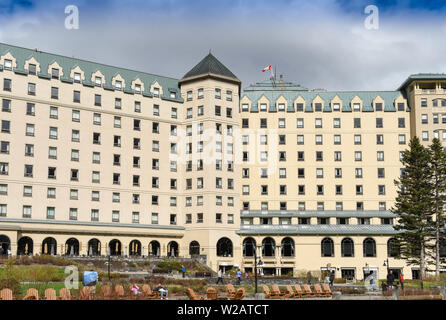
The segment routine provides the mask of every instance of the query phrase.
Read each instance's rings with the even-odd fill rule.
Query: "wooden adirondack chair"
[[[330,288],[328,284],[323,284],[323,289],[327,297],[328,296],[332,296],[332,293]]]
[[[187,288],[186,293],[190,300],[204,300],[204,297],[199,295],[196,295],[194,291],[190,288]]]
[[[151,289],[150,285],[146,284],[145,283],[142,287],[142,291],[145,296],[150,299],[154,299],[159,298],[160,294],[158,291],[154,292]]]
[[[91,300],[91,295],[89,287],[84,286],[80,291],[80,299],[83,300]]]
[[[111,288],[107,285],[102,285],[101,289],[102,295],[105,298],[110,298],[112,294]]]
[[[271,299],[274,298],[280,298],[280,296],[275,293],[270,291],[268,286],[267,285],[263,285],[262,287],[265,295],[265,298]]]
[[[245,298],[246,292],[246,291],[244,287],[242,287],[237,290],[235,296],[230,300],[243,300],[244,296]]]
[[[0,291],[0,300],[13,300],[13,295],[12,290],[8,288],[5,288]]]
[[[286,296],[287,298],[291,298],[295,297],[295,293],[294,290],[293,290],[291,285],[286,285],[287,294]]]
[[[114,289],[115,293],[118,298],[124,297],[125,293],[124,292],[124,287],[123,289],[122,285],[116,285]]]
[[[57,300],[57,297],[55,289],[51,288],[47,288],[44,293],[45,297],[45,300]]]
[[[39,300],[39,297],[38,290],[34,288],[29,288],[27,291],[26,296],[25,294],[24,300]]]
[[[281,291],[279,287],[277,287],[279,286],[275,284],[273,286],[272,284],[271,292],[272,290],[273,294],[275,294],[281,297],[284,297],[286,294],[286,292]]]
[[[315,284],[314,287],[315,292],[316,296],[321,297],[325,297],[326,295],[322,290],[321,286],[319,285],[321,284]]]
[[[294,286],[295,292],[296,290],[295,296],[298,296],[296,297],[301,298],[305,296],[305,295],[302,290],[299,284],[295,284]]]
[[[212,287],[208,287],[210,288],[207,288],[206,292],[206,296],[207,300],[217,300],[218,296],[218,293],[216,289]]]
[[[231,284],[227,284],[226,287],[228,292],[226,296],[229,299],[231,299],[235,297],[236,293],[234,286]]]
[[[59,293],[59,296],[61,300],[71,300],[71,295],[70,291],[66,288],[62,288]]]
[[[305,284],[303,285],[304,289],[306,295],[311,297],[315,296],[315,295],[314,291],[313,293],[309,285],[307,284]]]

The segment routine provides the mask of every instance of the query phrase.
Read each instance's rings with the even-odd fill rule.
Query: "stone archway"
[[[57,253],[57,242],[54,238],[50,237],[46,237],[42,242],[41,253],[43,254],[47,254],[56,255]]]
[[[18,240],[17,255],[33,255],[33,251],[34,247],[33,240],[29,237],[25,236],[23,237],[22,237]]]

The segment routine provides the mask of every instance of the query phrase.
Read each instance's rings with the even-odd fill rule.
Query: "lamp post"
[[[389,272],[389,267],[390,269],[388,258],[384,261],[384,262],[383,266],[387,267],[387,275]]]
[[[255,294],[259,293],[258,292],[258,280],[257,269],[257,265],[261,265],[262,263],[261,259],[259,257],[259,261],[257,261],[257,248],[255,244],[252,244],[252,245],[254,248],[254,264],[255,282]]]

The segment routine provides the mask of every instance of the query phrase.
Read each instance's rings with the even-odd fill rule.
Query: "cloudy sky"
[[[262,68],[270,64],[277,67],[277,74],[283,74],[286,80],[298,83],[309,88],[324,88],[330,90],[395,90],[410,74],[424,72],[446,73],[446,0],[423,1],[419,0],[313,0],[309,1],[299,0],[130,0],[126,1],[86,0],[48,0],[44,1],[22,0],[0,0],[0,42],[41,50],[172,77],[180,78],[211,50],[213,54],[241,79],[244,87],[251,83],[264,80],[268,75],[261,72]],[[65,9],[66,5],[76,5],[79,10],[79,30],[69,30],[65,28]],[[376,5],[379,10],[379,29],[369,29],[365,27],[365,21],[369,15],[364,12],[367,5]]]

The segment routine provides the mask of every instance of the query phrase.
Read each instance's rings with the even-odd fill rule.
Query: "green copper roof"
[[[318,95],[325,103],[323,110],[325,112],[331,112],[330,104],[331,100],[337,96],[342,100],[343,107],[342,112],[351,112],[350,102],[357,96],[363,101],[363,112],[373,112],[372,103],[375,98],[379,96],[385,101],[384,111],[391,112],[397,111],[394,104],[395,99],[401,96],[405,97],[405,93],[401,91],[309,91],[299,85],[294,85],[290,83],[274,83],[270,80],[262,82],[252,85],[247,88],[243,89],[241,98],[246,97],[250,100],[252,105],[251,112],[258,112],[257,108],[260,98],[265,97],[269,102],[271,106],[282,96],[287,101],[288,107],[288,111],[295,110],[289,106],[294,106],[294,101],[299,97],[303,98],[306,102],[305,112],[314,112],[312,102]]]
[[[210,75],[210,74],[223,76],[229,78],[239,81],[239,79],[225,66],[215,57],[210,53],[204,58],[195,66],[188,72],[184,76],[181,80],[198,76],[205,75]]]
[[[414,74],[409,76],[406,80],[398,89],[399,90],[403,90],[408,86],[409,86],[412,81],[416,81],[416,80],[420,81],[425,80],[446,80],[446,74],[442,73],[435,74],[433,73],[420,73],[418,74]]]
[[[236,233],[240,235],[285,235],[283,234],[292,235],[370,235],[393,235],[398,233],[393,227],[392,225],[242,225]]]
[[[14,70],[15,73],[28,74],[24,68],[26,61],[33,57],[37,60],[40,65],[39,77],[47,79],[51,79],[51,75],[47,72],[50,65],[56,62],[61,66],[63,74],[61,81],[70,82],[69,76],[72,69],[78,66],[84,72],[86,80],[82,84],[86,86],[95,86],[91,81],[92,74],[99,70],[104,75],[105,79],[104,89],[115,90],[112,84],[112,78],[119,74],[124,79],[125,83],[124,92],[128,93],[132,93],[131,85],[133,80],[140,79],[144,84],[144,96],[152,96],[149,90],[151,85],[156,82],[163,88],[163,94],[160,98],[179,102],[183,101],[180,94],[180,90],[178,84],[178,79],[156,75],[144,72],[136,71],[107,65],[74,58],[53,54],[0,43],[0,55],[4,55],[9,52],[16,60],[17,66]],[[170,91],[176,92],[176,99],[170,97]]]

